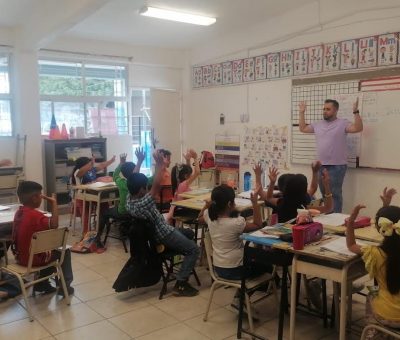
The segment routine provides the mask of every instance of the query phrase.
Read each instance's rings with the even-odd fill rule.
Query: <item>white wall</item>
[[[131,87],[143,87],[173,89],[180,91],[182,87],[182,73],[185,53],[175,50],[136,46],[107,42],[66,38],[55,41],[46,47],[47,51],[40,51],[39,55],[51,55],[55,57],[80,58],[88,60],[93,59],[119,62],[124,61],[129,65],[129,83]],[[13,30],[0,30],[0,44],[11,44],[15,46],[12,50],[14,72],[13,76],[15,125],[15,132],[21,134],[27,134],[28,144],[27,142],[26,175],[27,179],[33,180],[43,183],[44,173],[43,156],[40,132],[39,90],[38,85],[37,60],[38,56],[37,51],[29,51],[18,45],[18,39],[15,39]],[[126,144],[130,139],[129,135],[119,138],[109,137],[108,152],[109,156],[123,152],[127,152]],[[10,138],[0,138],[0,158],[14,158],[14,141]]]
[[[379,2],[367,0],[339,1],[321,0],[320,5],[312,3],[268,22],[208,43],[192,51],[191,64],[205,64],[243,57],[259,55],[268,52],[311,46],[325,42],[337,41],[382,33],[399,31],[400,5],[398,1],[384,0]],[[199,150],[214,150],[215,133],[242,134],[246,125],[238,122],[240,114],[248,112],[250,116],[249,126],[266,125],[291,125],[290,117],[291,107],[291,80],[275,80],[243,85],[191,90],[191,68],[185,67],[184,93],[184,147],[194,147]],[[344,210],[349,211],[354,204],[363,202],[367,205],[367,213],[373,216],[380,203],[378,195],[385,186],[394,186],[400,191],[400,172],[381,171],[370,169],[349,169],[344,184]],[[309,167],[291,163],[289,172],[302,172],[309,177],[310,171]],[[219,113],[224,113],[227,121],[223,127],[219,125]],[[394,155],[398,154],[397,146],[393,146],[393,150],[385,150]],[[400,204],[400,199],[396,198],[393,203]],[[386,9],[376,10],[377,7]]]

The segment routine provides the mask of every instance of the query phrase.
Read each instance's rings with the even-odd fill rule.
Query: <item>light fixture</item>
[[[162,19],[175,21],[199,25],[207,26],[215,23],[217,18],[208,17],[204,16],[185,13],[171,10],[167,10],[158,8],[144,6],[139,12],[140,15],[158,18]]]

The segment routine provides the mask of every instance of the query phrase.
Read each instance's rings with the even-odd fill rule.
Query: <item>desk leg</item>
[[[99,226],[100,212],[101,193],[102,192],[99,192],[98,195],[96,205],[97,203],[96,210],[96,231],[98,234],[99,230]]]
[[[283,274],[282,280],[281,293],[279,315],[278,337],[278,340],[282,340],[283,336],[284,316],[284,315],[287,310],[288,299],[287,290],[287,284],[288,268],[287,266],[283,266]]]
[[[296,299],[297,277],[297,256],[296,254],[293,258],[292,265],[292,275],[291,290],[290,311],[290,334],[289,338],[290,340],[294,340],[295,338],[295,330],[296,308]]]
[[[345,340],[346,334],[346,323],[347,315],[346,311],[347,301],[347,286],[348,286],[347,282],[348,266],[345,266],[342,271],[341,287],[341,291],[340,312],[340,320],[339,339],[341,340]]]
[[[244,306],[245,292],[246,287],[245,282],[245,276],[247,269],[247,250],[250,242],[246,242],[244,247],[243,262],[243,270],[241,283],[240,296],[239,311],[238,320],[237,335],[237,339],[241,339],[242,327],[243,310]]]

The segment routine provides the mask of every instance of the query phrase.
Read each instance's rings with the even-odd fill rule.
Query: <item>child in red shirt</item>
[[[32,236],[35,232],[58,228],[58,209],[55,194],[49,197],[42,194],[42,186],[36,182],[28,181],[20,182],[17,192],[19,200],[22,205],[15,214],[13,228],[13,250],[18,264],[28,266],[30,247]],[[75,291],[70,285],[73,279],[71,263],[71,255],[69,250],[66,251],[62,267],[69,295]],[[60,258],[61,253],[57,251],[46,252],[35,255],[33,262],[33,266],[39,266],[44,265],[53,260]],[[46,294],[54,292],[56,289],[50,284],[49,280],[36,283],[33,288],[35,292],[40,292]],[[50,218],[36,209],[40,207],[43,198],[50,204],[52,216]],[[40,277],[50,275],[54,268],[50,268],[40,271]],[[58,294],[63,295],[62,289],[60,289]]]

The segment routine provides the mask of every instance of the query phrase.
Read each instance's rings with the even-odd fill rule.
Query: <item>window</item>
[[[146,153],[146,157],[141,168],[141,172],[147,175],[151,174],[152,149],[151,142],[151,119],[150,96],[150,89],[146,88],[133,88],[131,94],[132,111],[131,128],[132,133],[133,159],[136,163],[134,152],[137,147],[142,147]]]
[[[41,131],[44,136],[49,133],[51,120],[53,113],[59,128],[64,122],[67,128],[83,126],[87,135],[109,135],[128,134],[127,91],[127,67],[120,65],[105,65],[90,63],[52,61],[48,60],[39,60],[39,75],[41,102]]]
[[[9,62],[9,56],[0,54],[0,136],[12,136],[13,134],[12,104],[12,98],[10,90]]]

